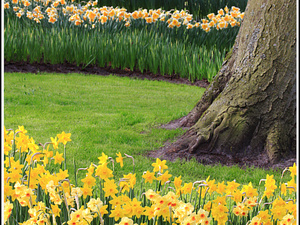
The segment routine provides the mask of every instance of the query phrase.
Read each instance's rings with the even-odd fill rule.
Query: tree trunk
[[[212,83],[207,88],[204,94],[193,110],[179,122],[181,126],[193,126],[180,138],[174,143],[167,147],[164,156],[168,158],[195,156],[199,161],[206,162],[224,161],[229,162],[254,164],[260,160],[265,164],[278,162],[281,158],[295,156],[296,150],[296,0],[249,0],[241,26],[231,53],[224,62],[221,69]]]

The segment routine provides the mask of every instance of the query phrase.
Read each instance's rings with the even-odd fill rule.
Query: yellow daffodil
[[[4,9],[9,9],[10,7],[9,2],[8,2],[4,4]]]
[[[101,179],[105,180],[109,178],[113,177],[112,171],[113,173],[113,171],[107,167],[107,163],[106,163],[99,165],[95,171],[95,175],[100,177]]]
[[[181,190],[182,190],[182,193],[185,194],[191,194],[193,187],[193,183],[191,182],[189,183],[185,183]]]
[[[58,205],[54,205],[56,204],[52,205],[51,203],[51,207],[52,213],[53,213],[55,217],[60,217],[60,214],[61,210]]]
[[[145,180],[145,184],[146,183],[148,182],[152,184],[154,179],[155,181],[156,179],[155,174],[156,173],[152,172],[147,171],[147,172],[142,175],[142,176]]]
[[[94,194],[92,193],[93,189],[92,188],[84,184],[84,185],[81,189],[83,198],[86,199],[88,195],[89,196],[91,196]]]
[[[56,153],[54,157],[53,157],[55,161],[54,163],[57,164],[57,163],[60,164],[64,161],[63,154],[63,153],[60,154],[57,150]]]
[[[118,193],[117,186],[115,183],[116,182],[112,179],[113,180],[107,179],[106,179],[104,183],[104,185],[103,189],[105,193],[105,197],[110,197],[108,196],[114,197],[116,193],[117,194]]]
[[[297,175],[297,167],[295,162],[292,167],[289,167],[289,171],[291,172],[291,177],[293,177]]]
[[[107,163],[108,157],[105,153],[102,152],[102,154],[99,158],[98,156],[99,162],[100,165],[105,164]]]
[[[67,142],[71,141],[70,137],[71,135],[71,133],[65,133],[64,130],[61,134],[57,134],[58,140],[58,142],[60,142],[64,144],[65,146]]]
[[[162,184],[165,184],[168,180],[169,182],[169,178],[173,176],[167,172],[169,171],[164,171],[166,172],[158,177],[157,176],[157,180],[160,180]]]
[[[13,204],[8,201],[7,200],[4,204],[4,223],[6,223],[6,222],[9,218],[12,212],[13,206]]]
[[[166,160],[162,160],[162,161],[158,158],[157,158],[155,163],[152,163],[152,165],[154,168],[153,167],[153,172],[158,172],[158,171],[162,173],[164,171],[162,170],[168,169],[168,166],[166,164]]]
[[[109,217],[114,218],[115,221],[118,221],[120,217],[121,218],[122,218],[124,214],[123,212],[123,208],[122,210],[121,206],[117,205],[114,209],[111,210],[111,215],[110,213]]]
[[[85,185],[92,188],[92,187],[96,185],[96,180],[93,176],[88,173],[87,173],[85,178],[80,180],[85,184],[83,185]]]
[[[123,166],[123,162],[124,156],[123,158],[120,152],[115,154],[119,157],[116,158],[116,162],[120,163],[121,169]]]
[[[127,217],[122,217],[121,221],[119,221],[121,222],[115,225],[133,225],[133,220]]]

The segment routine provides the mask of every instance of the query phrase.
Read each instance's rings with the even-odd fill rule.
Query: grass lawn
[[[38,143],[50,142],[50,137],[54,137],[63,131],[71,134],[72,142],[67,143],[67,166],[71,180],[74,178],[73,158],[75,160],[77,168],[89,166],[91,162],[97,164],[102,152],[114,158],[118,152],[125,153],[134,157],[135,161],[135,170],[138,180],[141,178],[143,171],[152,171],[152,164],[156,159],[144,157],[146,152],[162,147],[165,141],[170,140],[183,133],[182,129],[172,130],[161,129],[160,125],[181,117],[187,114],[195,105],[205,90],[199,87],[167,83],[167,82],[143,80],[110,76],[105,77],[93,75],[71,74],[54,74],[4,73],[4,122],[6,129],[17,129],[19,125],[23,125],[33,139]],[[204,166],[193,160],[188,162],[178,160],[174,162],[168,162],[169,172],[173,177],[181,175],[184,182],[188,182],[205,179],[209,176],[218,182],[235,180],[240,183],[246,184],[251,181],[257,187],[259,180],[265,178],[267,173],[274,174],[275,180],[280,180],[281,171],[269,171],[253,168],[243,170],[237,167],[224,168],[223,166]],[[131,159],[124,160],[124,167],[121,169],[119,164],[115,166],[115,177],[132,172],[133,168]],[[63,148],[60,144],[59,152],[63,153]],[[85,176],[83,171],[81,177]]]

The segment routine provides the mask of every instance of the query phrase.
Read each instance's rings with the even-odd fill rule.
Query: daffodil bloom
[[[216,204],[219,204],[226,205],[226,196],[217,196],[212,202]]]
[[[110,196],[114,197],[116,193],[117,194],[118,193],[117,186],[114,181],[112,178],[112,180],[106,179],[104,183],[104,185],[103,189],[105,193],[105,197],[109,197]]]
[[[5,182],[3,186],[4,199],[5,201],[8,200],[8,197],[12,197],[12,201],[16,200],[15,199],[14,197],[15,191],[11,185],[9,183]]]
[[[200,221],[203,222],[204,222],[204,220],[208,217],[209,213],[210,212],[208,212],[203,209],[199,209],[197,213],[199,216]]]
[[[114,207],[118,205],[122,205],[124,202],[122,200],[122,196],[114,196],[111,198],[113,199],[108,202]]]
[[[280,222],[280,225],[286,225],[295,224],[296,220],[294,216],[289,214],[288,214],[284,216]]]
[[[254,217],[253,217],[249,225],[259,225],[263,222],[261,222],[261,218],[260,218],[256,216]]]
[[[168,180],[169,182],[169,178],[173,176],[167,172],[169,171],[165,171],[165,173],[161,175],[156,179],[159,180],[160,180],[162,184],[165,184]]]
[[[123,178],[129,181],[129,187],[133,189],[135,184],[136,184],[136,174],[128,173],[130,174],[124,175],[123,174]]]
[[[26,0],[24,3],[24,6],[28,7],[29,6],[32,4],[30,2]]]
[[[99,161],[99,165],[100,164],[103,165],[101,164],[106,164],[108,159],[108,156],[104,153],[102,151],[102,154],[99,158],[98,156]]]
[[[239,16],[242,20],[244,17],[244,12],[240,14],[239,15]]]
[[[231,11],[230,14],[233,18],[237,18],[240,14],[239,12],[235,11]]]
[[[113,176],[112,172],[114,172],[107,167],[107,163],[105,163],[100,165],[99,165],[95,171],[95,175],[100,177],[101,179],[105,180],[111,177],[113,177]]]
[[[131,15],[133,18],[134,19],[138,19],[139,18],[138,13],[138,11],[135,11],[131,13]]]
[[[281,206],[277,206],[279,207],[276,207],[269,210],[271,211],[273,216],[273,220],[282,220],[282,218],[286,215],[286,211],[285,207]]]
[[[219,22],[219,28],[221,29],[226,28],[226,26],[227,22],[223,20]]]
[[[102,24],[106,23],[108,19],[107,16],[102,15],[100,18],[100,20]]]
[[[120,166],[123,167],[123,161],[124,157],[122,157],[122,155],[120,152],[115,154],[119,157],[116,158],[116,162],[120,163]],[[126,24],[125,25],[126,27]]]
[[[178,220],[182,220],[193,212],[194,208],[194,206],[190,203],[183,203],[181,204],[180,204],[178,208],[175,209],[174,216],[178,218],[180,219]]]
[[[207,30],[205,29],[209,28],[209,24],[207,23],[202,23],[201,26],[203,30]]]
[[[287,187],[289,187],[289,193],[296,192],[297,191],[296,187],[297,189],[297,184],[295,182],[294,176],[290,181],[287,182]]]
[[[154,168],[153,167],[153,172],[158,172],[158,171],[162,173],[164,171],[162,170],[168,169],[168,166],[166,164],[166,160],[162,160],[162,161],[158,158],[157,158],[155,163],[152,163],[152,165]]]
[[[28,11],[27,10],[26,16],[27,18],[32,19],[33,19],[33,15],[32,12]]]
[[[53,24],[57,21],[55,17],[51,16],[50,17],[48,20],[48,22]]]
[[[4,204],[4,225],[9,218],[12,212],[13,206],[13,205],[14,204],[10,203],[10,201],[6,201]]]
[[[64,130],[61,134],[57,134],[58,140],[58,142],[60,142],[64,144],[65,146],[67,142],[71,141],[70,137],[71,135],[71,133],[65,133]]]
[[[233,27],[237,25],[237,23],[235,19],[234,21],[230,22],[230,25]]]
[[[192,191],[193,187],[193,183],[191,182],[189,183],[185,183],[181,190],[182,190],[182,193],[185,194],[190,194]]]
[[[91,11],[89,11],[88,13],[87,11],[87,16],[91,22],[94,22],[96,18],[97,14],[95,12]]]
[[[9,182],[13,183],[18,182],[19,182],[22,177],[22,171],[15,170],[17,171],[14,171],[10,173],[9,174],[9,178],[10,176]]]
[[[174,18],[171,23],[173,26],[177,26],[181,24],[180,23],[177,19]]]
[[[153,218],[154,216],[155,209],[155,205],[151,205],[151,207],[147,206],[145,206],[145,210],[143,214],[146,216],[148,216],[148,218]]]
[[[51,204],[51,209],[55,217],[60,217],[60,214],[61,210],[58,205],[53,204],[55,205]]]
[[[89,202],[88,201],[87,206],[90,210],[95,212],[101,210],[99,209],[103,206],[103,202],[99,199],[101,198],[93,199],[95,198],[91,198]]]
[[[121,206],[117,205],[114,209],[111,210],[111,214],[108,216],[115,219],[115,221],[117,221],[124,216],[123,209],[122,210]]]
[[[187,29],[190,29],[194,27],[192,24],[188,23],[187,25]]]
[[[232,6],[231,10],[234,11],[240,11],[240,9],[238,7]]]
[[[229,194],[230,193],[237,190],[237,189],[240,185],[241,184],[237,183],[235,180],[231,182],[227,182],[227,186],[226,190]]]
[[[250,181],[248,185],[243,185],[242,192],[246,192],[246,196],[249,197],[253,197],[258,196],[258,194],[257,189],[254,189],[252,184]]]
[[[295,162],[293,165],[293,166],[288,168],[291,173],[291,177],[293,177],[297,175],[297,167]]]
[[[11,145],[9,143],[5,142],[4,145],[4,155],[8,155],[9,153],[12,149]]]
[[[54,7],[57,7],[60,3],[60,1],[55,1],[53,4]]]
[[[57,163],[60,164],[64,161],[63,154],[63,153],[60,154],[57,150],[56,153],[54,157],[53,157],[55,161],[54,163],[57,164]]]
[[[214,19],[215,15],[214,13],[211,13],[206,16],[208,17],[211,21],[213,17]]]
[[[84,185],[81,189],[83,198],[86,199],[88,195],[89,196],[91,196],[94,194],[92,193],[93,189],[92,188],[84,184]]]
[[[243,195],[241,191],[237,189],[238,190],[236,190],[233,192],[231,192],[232,197],[233,195],[232,199],[237,203],[242,201]]]
[[[159,18],[159,14],[155,12],[152,14],[152,18],[155,20],[157,20]]]
[[[187,15],[185,19],[189,22],[192,21],[193,18],[192,15]]]
[[[199,215],[195,214],[197,213],[192,213],[192,214],[185,218],[184,217],[183,221],[180,223],[186,225],[198,224],[200,222]]]
[[[4,4],[4,9],[9,9],[10,7],[9,2],[8,2]]]
[[[152,23],[153,22],[153,18],[151,17],[145,17],[146,23]]]
[[[181,178],[181,174],[179,177],[175,177],[174,180],[174,184],[176,189],[180,189],[181,187],[182,182]]]
[[[82,182],[89,187],[92,187],[96,185],[96,179],[91,175],[89,174],[88,173],[84,179],[81,179]]]
[[[173,28],[175,26],[170,23],[168,26],[168,28]]]
[[[281,193],[281,195],[282,193],[285,197],[287,193],[286,194],[287,189],[285,183],[282,183],[280,187]]]
[[[127,217],[122,217],[122,218],[119,224],[115,224],[118,225],[133,225],[133,220]]]
[[[218,205],[213,205],[212,209],[211,210],[211,214],[213,218],[217,221],[218,221],[218,224],[222,224],[228,220],[228,216],[227,211],[228,213],[228,208],[225,206],[220,204]]]
[[[148,189],[145,193],[147,199],[148,199],[153,202],[157,200],[160,196],[160,195],[155,192],[151,189]]]
[[[145,179],[145,183],[149,182],[150,183],[152,184],[154,179],[155,181],[156,179],[155,174],[156,173],[152,172],[147,171],[146,173],[141,176]]]

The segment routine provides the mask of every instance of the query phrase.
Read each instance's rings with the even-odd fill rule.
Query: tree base
[[[266,169],[283,169],[287,167],[292,166],[296,161],[296,154],[291,153],[284,158],[273,163],[268,156],[268,152],[248,151],[253,153],[251,154],[247,154],[237,153],[233,155],[222,153],[209,152],[205,151],[200,151],[193,153],[189,150],[189,141],[195,139],[196,133],[189,130],[187,132],[173,143],[168,142],[167,141],[163,147],[157,150],[148,152],[146,156],[150,157],[164,159],[171,161],[174,161],[178,159],[188,161],[194,158],[198,162],[204,165],[215,165],[219,164],[225,166],[232,166],[236,165],[242,168],[251,167],[256,167]]]

